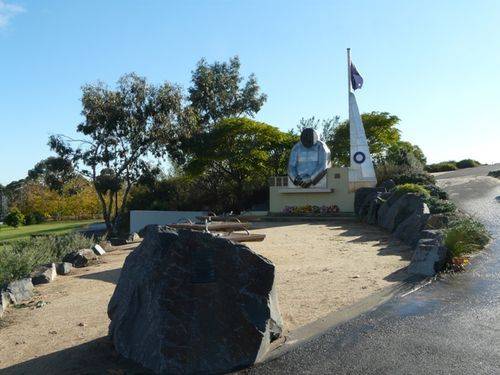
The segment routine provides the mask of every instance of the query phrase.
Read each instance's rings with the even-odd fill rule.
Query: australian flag
[[[359,89],[362,88],[363,83],[363,79],[357,70],[354,64],[351,61],[351,82],[353,90]]]

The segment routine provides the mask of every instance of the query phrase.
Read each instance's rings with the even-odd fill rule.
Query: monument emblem
[[[303,129],[300,137],[300,141],[295,144],[290,153],[288,168],[288,176],[292,184],[304,188],[308,188],[311,186],[316,186],[325,176],[330,165],[330,151],[326,143],[319,139],[317,132],[311,128]]]

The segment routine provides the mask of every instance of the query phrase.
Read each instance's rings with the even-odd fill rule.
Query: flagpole
[[[352,90],[351,81],[351,61],[350,48],[347,48],[347,58],[348,76],[348,92],[349,94]]]

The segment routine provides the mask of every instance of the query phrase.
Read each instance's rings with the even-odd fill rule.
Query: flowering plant
[[[320,215],[336,213],[340,211],[338,205],[325,205],[321,206],[313,205],[305,205],[303,206],[285,206],[281,213],[288,214],[322,214]]]

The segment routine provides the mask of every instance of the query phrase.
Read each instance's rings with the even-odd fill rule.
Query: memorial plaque
[[[216,277],[215,262],[214,257],[215,255],[213,249],[200,248],[193,250],[192,254],[191,263],[192,271],[191,282],[194,284],[202,284],[211,283],[216,281]]]

